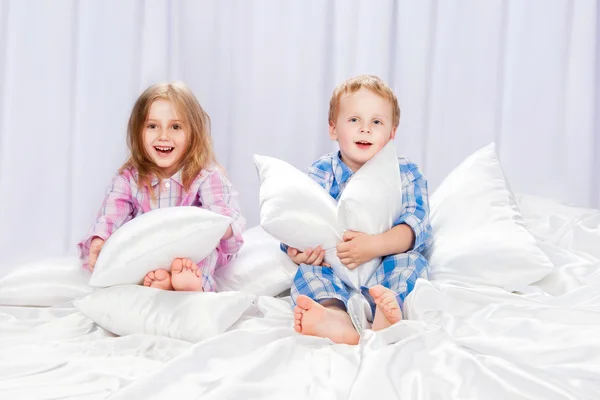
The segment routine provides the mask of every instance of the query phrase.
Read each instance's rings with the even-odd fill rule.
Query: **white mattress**
[[[358,346],[333,345],[328,339],[298,336],[292,329],[292,314],[287,299],[261,297],[228,332],[195,345],[174,339],[145,335],[114,337],[77,311],[71,302],[47,308],[17,307],[26,295],[13,289],[20,275],[13,276],[12,281],[0,280],[0,290],[4,295],[0,309],[0,399],[152,399],[157,398],[198,399],[365,399],[370,397],[414,399],[600,399],[600,215],[600,211],[570,207],[532,196],[519,196],[521,208],[528,226],[557,266],[555,272],[535,286],[521,288],[521,294],[513,294],[497,289],[421,281],[406,302],[407,320],[377,334],[368,330]],[[77,288],[39,286],[53,292],[51,298],[77,297]]]

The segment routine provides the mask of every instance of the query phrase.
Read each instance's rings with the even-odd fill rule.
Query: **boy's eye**
[[[355,117],[351,117],[349,121],[352,122],[356,122],[359,120]]]
[[[375,124],[379,125],[383,123],[379,120],[375,120],[374,123]]]

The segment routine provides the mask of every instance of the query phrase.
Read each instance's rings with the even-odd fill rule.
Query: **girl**
[[[210,119],[190,90],[181,83],[176,82],[168,84],[157,84],[145,90],[135,103],[128,123],[127,140],[130,156],[113,180],[96,219],[85,238],[78,245],[80,255],[85,267],[92,271],[105,240],[126,222],[137,216],[157,208],[176,206],[197,206],[231,217],[233,222],[221,240],[219,245],[205,260],[174,259],[171,265],[171,273],[162,268],[146,274],[143,285],[168,290],[191,291],[215,291],[213,275],[214,270],[230,261],[239,251],[243,243],[242,235],[245,225],[245,220],[240,213],[233,188],[216,160],[212,147],[209,129]],[[193,261],[200,261],[197,265]]]

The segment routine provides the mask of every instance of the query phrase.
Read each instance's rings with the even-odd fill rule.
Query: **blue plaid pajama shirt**
[[[399,166],[402,183],[403,211],[393,225],[406,224],[412,228],[415,234],[415,243],[412,250],[403,253],[384,256],[382,262],[368,282],[366,286],[361,287],[361,292],[368,301],[374,316],[375,308],[374,301],[368,292],[368,288],[380,284],[396,292],[398,301],[402,310],[406,296],[413,290],[417,278],[429,278],[429,264],[422,254],[431,244],[432,239],[431,226],[429,222],[429,210],[427,182],[416,165],[405,158],[399,157]],[[294,303],[299,295],[305,295],[318,302],[334,299],[340,300],[346,306],[354,290],[346,286],[333,272],[331,268],[301,264],[298,269],[291,288],[291,296]],[[341,159],[339,151],[322,156],[306,170],[307,174],[329,192],[334,199],[338,200],[344,188],[354,173]],[[281,251],[287,251],[287,245],[281,243]]]

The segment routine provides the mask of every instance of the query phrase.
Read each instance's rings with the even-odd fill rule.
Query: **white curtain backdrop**
[[[430,182],[431,192],[467,154],[494,140],[514,191],[548,196],[578,205],[600,207],[600,9],[596,0],[464,0],[460,1],[282,0],[156,0],[152,1],[0,0],[0,266],[5,271],[17,262],[71,252],[95,216],[108,183],[126,156],[125,135],[126,121],[135,98],[152,82],[178,79],[187,82],[210,114],[217,155],[240,193],[243,210],[251,227],[258,222],[258,182],[252,159],[254,152],[279,157],[301,168],[335,147],[327,135],[328,100],[337,82],[361,73],[378,74],[392,86],[399,97],[402,113],[397,144],[398,151],[419,163]]]

